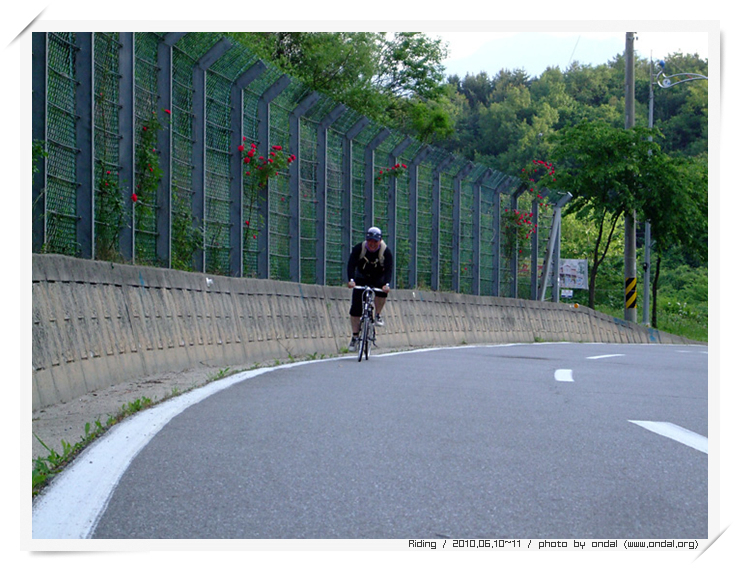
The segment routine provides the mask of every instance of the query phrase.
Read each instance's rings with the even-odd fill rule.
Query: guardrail
[[[71,399],[120,382],[165,371],[174,372],[201,365],[241,368],[292,358],[339,353],[347,344],[351,333],[348,312],[351,292],[346,288],[257,279],[237,278],[81,259],[63,255],[32,255],[33,344],[33,410]],[[468,344],[552,341],[639,343],[694,343],[689,340],[614,318],[582,307],[577,309],[565,304],[417,290],[393,290],[384,311],[386,326],[379,334],[378,345],[384,350]]]

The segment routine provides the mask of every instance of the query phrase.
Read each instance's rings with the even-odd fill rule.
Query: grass
[[[657,314],[657,329],[666,333],[681,336],[694,341],[708,343],[708,313],[705,306],[691,305],[687,303],[667,299],[659,302]],[[624,319],[624,310],[607,305],[601,306],[597,305],[596,310],[620,319]],[[638,322],[642,321],[641,309],[638,313]]]
[[[156,401],[144,396],[122,405],[121,410],[114,415],[109,415],[104,424],[98,418],[93,424],[89,422],[85,424],[83,438],[73,445],[62,439],[61,444],[61,452],[57,452],[43,441],[35,433],[34,436],[41,444],[47,452],[47,456],[40,456],[33,461],[32,472],[32,496],[36,496],[50,481],[55,475],[59,473],[77,457],[89,444],[126,418],[152,406],[183,394],[181,388],[173,387],[171,394]],[[220,370],[206,379],[206,384],[222,379],[232,374],[231,369],[227,367]],[[197,387],[193,386],[188,391]]]
[[[43,442],[35,433],[34,436],[46,450],[48,454],[46,457],[37,457],[34,461],[32,469],[32,496],[36,496],[48,483],[52,477],[60,472],[88,445],[103,434],[110,428],[129,416],[152,406],[153,401],[145,396],[123,405],[116,415],[110,415],[104,424],[98,418],[93,425],[89,422],[85,424],[84,437],[78,442],[73,445],[62,439],[61,443],[62,449],[61,454]]]

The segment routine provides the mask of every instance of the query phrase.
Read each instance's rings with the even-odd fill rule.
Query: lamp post
[[[658,60],[658,66],[660,70],[657,75],[654,75],[655,68],[651,56],[650,67],[649,106],[648,127],[652,130],[654,121],[654,85],[658,85],[661,89],[667,89],[678,84],[696,80],[708,80],[709,78],[700,74],[692,73],[681,73],[670,75],[665,75],[665,60]],[[649,221],[645,221],[645,248],[643,268],[644,272],[643,279],[644,286],[643,295],[643,325],[650,325],[649,315],[651,255],[651,229]]]

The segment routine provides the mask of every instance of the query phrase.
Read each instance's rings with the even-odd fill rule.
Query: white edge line
[[[111,429],[87,448],[60,474],[53,479],[49,485],[33,502],[32,513],[32,539],[86,539],[91,536],[119,481],[135,457],[170,420],[191,406],[218,392],[240,382],[277,369],[292,367],[320,361],[304,361],[273,367],[263,368],[236,374],[193,390],[129,417]],[[319,362],[329,361],[334,359],[325,359]]]
[[[642,421],[630,420],[628,421],[655,433],[669,438],[706,454],[708,454],[708,438],[693,432],[680,426],[667,422]]]
[[[590,360],[601,359],[606,358],[621,357],[625,356],[625,354],[607,354],[605,355],[601,355],[586,357],[586,359],[592,359]]]

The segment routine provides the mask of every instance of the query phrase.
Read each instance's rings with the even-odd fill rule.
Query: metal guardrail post
[[[502,241],[501,236],[501,204],[502,196],[509,187],[510,183],[510,178],[504,175],[499,175],[494,182],[493,199],[493,218],[494,234],[493,255],[493,274],[492,295],[497,296],[501,296],[501,245]]]
[[[244,89],[265,71],[266,67],[262,61],[258,61],[245,72],[238,77],[232,85],[230,94],[231,112],[230,122],[231,128],[231,144],[232,158],[230,162],[230,237],[229,241],[230,245],[229,259],[230,275],[234,277],[242,277],[244,273],[244,226],[245,222],[243,214],[244,203],[244,164],[241,155],[237,149],[243,142],[244,130],[243,125]]]
[[[263,224],[263,230],[258,234],[257,243],[257,277],[263,279],[269,279],[270,268],[269,264],[270,232],[269,182],[265,190],[266,194],[258,203],[258,212]],[[291,82],[290,76],[283,75],[265,91],[258,101],[258,141],[265,146],[265,150],[270,148],[270,104],[280,93],[286,89]]]
[[[386,128],[382,128],[368,144],[365,149],[365,219],[364,230],[375,225],[374,212],[374,181],[375,177],[374,158],[376,148],[386,139],[391,135],[391,131]]]
[[[472,295],[480,295],[480,283],[481,273],[480,269],[482,245],[481,242],[481,201],[482,185],[492,176],[493,172],[490,168],[484,171],[473,183],[473,248]]]
[[[134,261],[134,204],[130,197],[134,193],[136,176],[135,169],[135,147],[136,143],[134,134],[135,124],[135,52],[136,32],[122,32],[118,35],[121,46],[119,53],[119,138],[119,153],[120,167],[118,180],[120,189],[124,194],[123,199],[126,206],[124,215],[123,226],[120,234],[119,245],[121,254],[126,261]]]
[[[75,39],[77,52],[75,58],[75,75],[77,82],[75,93],[76,119],[76,137],[78,150],[76,160],[76,209],[77,215],[76,236],[79,255],[84,258],[93,259],[95,254],[95,230],[94,217],[95,213],[94,168],[95,144],[94,146],[95,119],[93,94],[94,90],[94,37],[92,32],[80,32],[75,34]]]
[[[342,230],[342,260],[347,260],[349,256],[352,246],[352,209],[353,163],[352,159],[354,140],[364,128],[370,124],[369,118],[363,116],[349,129],[345,135],[343,142],[343,186],[345,190],[343,194],[342,213],[343,211]]]
[[[301,163],[300,124],[301,117],[312,107],[316,104],[319,99],[318,93],[312,92],[301,100],[289,115],[289,139],[291,143],[291,151],[297,158],[289,166],[290,210],[290,219],[289,223],[290,233],[289,244],[290,254],[289,269],[291,281],[301,282],[301,230],[300,226],[301,212],[300,187],[300,167]]]
[[[320,285],[326,285],[327,249],[326,249],[327,217],[327,148],[328,128],[348,109],[341,103],[332,109],[319,123],[317,127],[317,185],[316,196],[317,200],[316,235],[316,245],[315,249],[316,261],[316,283]]]
[[[417,284],[418,260],[418,170],[420,165],[432,151],[432,147],[426,146],[420,149],[409,165],[409,240],[410,246],[408,283],[410,288],[415,288]]]
[[[193,70],[193,204],[192,211],[196,226],[199,222],[203,227],[203,238],[199,248],[195,251],[193,260],[195,272],[205,272],[206,262],[206,219],[205,215],[206,189],[206,134],[207,130],[206,121],[206,78],[208,68],[232,46],[227,39],[223,38],[199,59]]]
[[[460,254],[461,246],[460,242],[461,222],[461,202],[462,182],[468,175],[473,167],[473,163],[468,163],[461,168],[459,172],[455,175],[453,185],[453,220],[452,243],[452,290],[458,293],[460,292]]]
[[[383,229],[384,233],[384,239],[394,256],[397,256],[397,178],[391,177],[389,181],[389,187],[387,201],[388,221],[387,228]],[[397,164],[401,155],[409,146],[414,141],[409,137],[405,137],[389,154],[389,161],[391,165]],[[392,288],[396,288],[396,276],[397,268],[394,263],[393,273],[390,285]]]
[[[448,155],[437,165],[433,171],[432,192],[432,212],[431,261],[431,288],[434,292],[439,290],[440,276],[440,233],[441,211],[441,174],[450,164],[454,159],[454,155]]]
[[[32,140],[42,142],[47,149],[47,69],[48,53],[47,32],[32,32]],[[32,183],[32,252],[41,252],[46,239],[46,206],[47,202],[46,189],[46,183],[47,164],[46,159],[43,155],[36,158],[35,171]]]
[[[157,222],[156,255],[167,267],[171,267],[172,259],[172,127],[159,130],[157,137],[157,145],[160,155],[160,166],[163,172],[157,192]],[[167,33],[157,47],[157,94],[161,109],[173,110],[172,86],[173,66],[173,45],[183,37],[186,33]],[[126,99],[131,98],[133,106],[133,74],[130,81],[132,92],[126,95]],[[133,172],[134,159],[132,155],[130,164]],[[132,108],[131,113],[132,122],[134,112]],[[129,180],[134,180],[134,173]],[[131,141],[132,148],[135,141]],[[133,135],[133,122],[131,134]],[[131,56],[133,65],[133,53]]]

